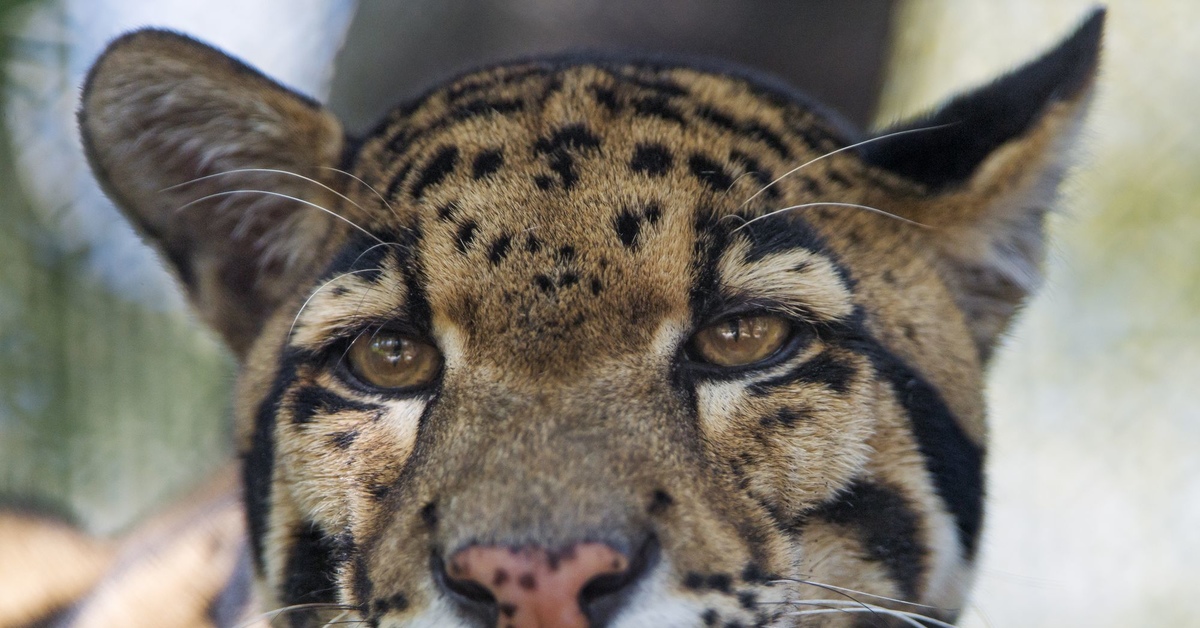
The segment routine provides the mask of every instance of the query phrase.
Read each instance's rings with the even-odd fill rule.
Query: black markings
[[[742,580],[748,583],[766,583],[771,580],[779,579],[778,577],[765,571],[758,563],[748,563],[741,573]]]
[[[732,583],[732,579],[730,575],[721,573],[705,574],[697,572],[690,572],[685,575],[683,583],[683,587],[693,590],[713,590],[724,593],[729,593]]]
[[[380,236],[378,240],[365,234],[361,234],[353,237],[349,243],[342,248],[326,268],[323,274],[324,281],[331,280],[339,275],[351,273],[356,277],[375,284],[381,279],[388,254],[395,250],[401,250],[399,247],[381,244],[380,241],[388,242],[387,238]]]
[[[653,493],[651,497],[650,503],[647,509],[648,514],[654,516],[663,514],[674,504],[674,500],[671,495],[662,489],[656,489]]]
[[[293,394],[290,406],[292,413],[292,423],[298,425],[310,423],[318,415],[330,415],[348,411],[377,411],[381,408],[376,405],[361,403],[344,398],[329,390],[316,386],[304,386]]]
[[[534,254],[540,251],[542,244],[540,240],[534,235],[531,233],[527,236],[525,249],[529,254]]]
[[[510,235],[504,234],[494,240],[489,247],[488,258],[489,262],[493,265],[498,265],[503,261],[509,252],[512,244],[512,239]]]
[[[765,428],[769,428],[777,426],[781,426],[785,428],[791,428],[801,421],[808,418],[807,412],[802,411],[790,408],[782,408],[773,414],[763,416],[760,420],[760,424]]]
[[[631,249],[636,249],[638,244],[638,237],[641,232],[643,223],[651,225],[655,224],[661,216],[661,208],[657,203],[651,202],[637,210],[626,208],[614,218],[614,228],[618,237],[624,246]]]
[[[564,190],[569,190],[573,188],[579,177],[574,164],[574,160],[568,153],[559,151],[550,158],[549,167],[554,172],[560,177],[562,184]]]
[[[437,219],[443,222],[447,222],[452,219],[454,214],[459,208],[457,201],[452,200],[440,206],[437,210]]]
[[[719,614],[715,609],[706,609],[702,616],[702,620],[705,626],[710,627],[715,626],[719,620]]]
[[[431,528],[435,527],[438,524],[439,518],[436,502],[430,502],[421,508],[420,514],[422,521]]]
[[[633,248],[641,227],[641,217],[637,214],[627,209],[617,215],[614,223],[614,227],[622,244],[628,248]]]
[[[336,571],[339,565],[336,543],[313,522],[302,523],[295,532],[288,554],[280,596],[281,601],[286,605],[321,603],[332,603],[336,601]],[[308,625],[293,618],[292,625],[297,626]]]
[[[573,150],[594,149],[600,147],[600,138],[591,133],[585,125],[580,123],[576,123],[561,127],[549,137],[539,138],[534,146],[535,154],[550,154],[563,150]]]
[[[637,145],[630,163],[631,170],[638,173],[644,173],[650,176],[655,177],[665,175],[674,163],[670,152],[663,144],[649,143],[643,143]]]
[[[686,120],[680,110],[671,104],[667,97],[657,95],[634,99],[631,104],[638,115],[656,117],[686,126]]]
[[[336,433],[329,435],[330,443],[335,447],[341,450],[346,450],[351,446],[360,435],[357,430],[350,430]]]
[[[778,154],[781,158],[786,160],[791,159],[792,154],[778,133],[774,132],[762,123],[755,120],[738,121],[728,114],[715,109],[710,106],[702,106],[696,109],[696,115],[720,127],[733,132],[739,135],[757,140],[765,144]]]
[[[472,220],[468,220],[459,226],[456,235],[456,240],[455,244],[460,253],[465,254],[469,251],[478,231],[478,224]]]
[[[538,274],[533,277],[534,283],[538,288],[538,289],[547,294],[555,291],[555,286],[552,280],[546,275],[542,274]]]
[[[751,591],[742,591],[737,594],[739,605],[746,610],[754,610],[757,604],[757,595]]]
[[[730,152],[730,160],[742,166],[745,172],[758,184],[763,194],[770,199],[778,199],[781,195],[777,185],[771,185],[774,181],[774,176],[772,172],[761,165],[758,160],[743,152],[734,150]]]
[[[558,284],[559,288],[565,288],[570,287],[578,283],[579,279],[578,273],[570,272],[565,272],[560,276]]]
[[[590,90],[599,104],[614,113],[619,111],[621,107],[614,90],[598,85],[591,85]]]
[[[552,178],[546,175],[536,175],[534,178],[534,183],[539,190],[545,191],[553,188],[554,183]]]
[[[393,178],[387,187],[385,197],[392,200],[396,199],[413,166],[410,161],[402,167]]]
[[[871,560],[881,563],[898,585],[904,599],[919,599],[922,575],[925,570],[928,550],[920,540],[919,521],[908,500],[898,490],[875,483],[856,481],[834,501],[813,511],[808,517],[841,526],[855,533]]]
[[[769,394],[779,387],[799,382],[823,384],[837,394],[844,394],[849,388],[858,372],[853,366],[833,356],[830,351],[826,350],[809,360],[802,362],[781,375],[755,383],[748,387],[748,392],[755,395],[764,395]]]
[[[388,597],[374,600],[371,605],[370,614],[372,618],[379,618],[390,612],[404,612],[409,606],[409,602],[406,596],[401,593],[397,593]]]
[[[265,569],[264,556],[264,544],[271,499],[270,500],[274,466],[275,436],[275,419],[281,408],[284,396],[297,377],[297,365],[303,354],[289,352],[282,356],[280,369],[270,390],[259,406],[255,416],[254,426],[249,450],[242,454],[242,471],[248,530],[255,561],[259,574]]]
[[[598,296],[602,292],[603,288],[603,284],[599,278],[592,278],[590,282],[590,289],[593,296]]]
[[[416,181],[413,185],[410,192],[415,199],[420,199],[428,187],[436,185],[440,183],[453,172],[458,163],[459,151],[456,146],[443,146],[427,163],[421,170]]]
[[[514,113],[523,109],[523,103],[517,99],[497,99],[489,100],[480,98],[471,100],[455,106],[448,117],[453,121],[460,121],[479,116]]]
[[[733,184],[733,179],[723,167],[715,161],[700,154],[693,154],[688,161],[691,174],[714,190],[720,192],[726,192]]]
[[[479,152],[473,161],[472,168],[472,176],[474,180],[480,180],[490,175],[498,170],[503,166],[504,155],[501,149],[486,149]]]
[[[830,181],[839,186],[844,188],[852,186],[851,182],[847,177],[837,170],[830,168],[826,170],[826,178]]]

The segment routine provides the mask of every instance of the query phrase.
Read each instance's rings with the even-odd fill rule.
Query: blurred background
[[[1038,53],[1068,32],[1092,5],[1084,0],[911,0],[907,1],[671,0],[358,0],[0,0],[4,69],[0,133],[0,494],[29,496],[69,511],[96,534],[116,533],[201,479],[229,457],[228,395],[234,364],[212,336],[197,327],[172,281],[91,183],[79,152],[72,118],[82,74],[108,38],[143,24],[176,28],[235,53],[285,83],[328,102],[353,132],[366,129],[393,104],[450,73],[497,59],[568,49],[664,51],[728,58],[778,74],[865,127],[913,115]],[[1200,383],[1200,120],[1193,112],[1200,100],[1199,4],[1188,0],[1114,0],[1110,6],[1103,75],[1078,168],[1066,185],[1062,212],[1053,218],[1054,243],[1046,288],[1029,306],[997,358],[991,379],[992,419],[989,516],[976,595],[963,624],[971,627],[1090,626],[1200,626],[1200,609],[1189,603],[1200,582],[1200,407],[1192,396]]]

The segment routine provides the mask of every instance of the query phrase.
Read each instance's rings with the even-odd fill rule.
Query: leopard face
[[[598,59],[550,59],[499,66],[457,78],[396,110],[364,138],[347,138],[331,114],[209,47],[160,30],[136,32],[113,43],[90,75],[80,116],[88,153],[101,184],[170,262],[200,315],[224,337],[241,364],[235,408],[249,544],[266,608],[313,604],[288,615],[297,626],[340,615],[378,626],[775,626],[905,622],[903,612],[952,622],[969,586],[983,518],[984,370],[997,338],[1035,281],[1043,247],[1041,223],[1062,172],[1061,158],[1090,94],[1102,18],[1098,14],[1059,47],[997,83],[961,97],[926,118],[867,139],[770,80],[679,64]]]

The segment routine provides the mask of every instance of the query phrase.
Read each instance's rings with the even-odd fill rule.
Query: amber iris
[[[382,331],[372,334],[363,334],[352,343],[347,355],[351,372],[363,382],[379,388],[394,389],[408,389],[426,386],[436,378],[441,368],[442,358],[437,349],[430,344],[393,332]]]
[[[789,338],[791,327],[785,319],[772,316],[746,316],[726,319],[700,330],[692,339],[692,352],[695,359],[722,367],[732,367],[749,365],[762,361],[776,353]]]

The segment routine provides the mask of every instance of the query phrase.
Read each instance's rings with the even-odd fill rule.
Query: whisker
[[[335,167],[323,166],[321,168],[341,174],[348,177],[362,185],[371,192],[395,215],[399,217],[397,213],[393,207],[382,194],[373,187],[360,178],[351,173]]]
[[[870,604],[864,604],[839,600],[812,599],[783,602],[787,604],[803,606],[807,605],[825,607],[816,609],[794,611],[786,614],[790,616],[796,616],[838,613],[859,613],[870,612],[898,618],[909,625],[924,628],[931,625],[941,628],[956,628],[953,624],[915,612],[898,610]]]
[[[329,610],[352,611],[358,610],[356,607],[344,604],[330,603],[304,603],[283,607],[258,614],[252,619],[239,625],[235,628],[250,628],[256,624],[259,620],[266,619],[270,624],[275,619],[283,615],[294,612],[310,610]]]
[[[290,339],[300,316],[311,301],[319,293],[332,283],[347,276],[361,273],[372,272],[382,272],[384,268],[370,268],[346,272],[335,277],[324,283],[307,298],[297,313],[290,327],[287,337]],[[371,246],[372,249],[389,243],[380,243],[382,244]]]
[[[929,226],[897,215],[878,208],[859,204],[838,202],[812,202],[787,207],[769,212],[746,221],[740,226],[732,231],[735,233],[755,222],[788,211],[812,207],[825,206],[847,207],[865,210],[897,220],[901,222],[922,228],[930,228]]]
[[[261,168],[240,168],[203,176],[165,188],[160,193],[187,186],[206,180],[233,174],[248,173],[268,173],[292,176],[314,184],[332,193],[351,204],[365,213],[368,211],[352,199],[323,183],[309,177],[293,172],[279,169]]]
[[[739,207],[743,207],[785,178],[815,163],[842,152],[885,139],[907,134],[934,130],[954,125],[950,123],[921,128],[902,130],[865,140],[837,149],[815,158],[790,170],[764,186],[744,201]]]
[[[935,606],[918,603],[871,593],[859,590],[846,588],[818,582],[801,579],[790,579],[786,578],[770,581],[774,584],[799,584],[811,586],[827,590],[845,595],[856,602],[858,602],[857,598],[853,597],[848,594],[855,594],[886,601],[917,607],[926,608],[933,610],[952,610]]]
[[[380,243],[385,242],[369,231],[350,220],[332,211],[314,203],[282,193],[264,190],[248,190],[235,190],[213,193],[194,200],[179,207],[176,211],[181,211],[192,205],[214,198],[239,194],[257,193],[287,199],[322,211],[346,223]]]

